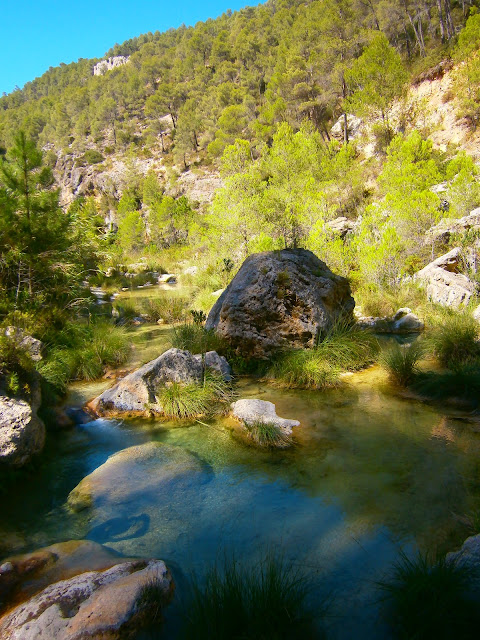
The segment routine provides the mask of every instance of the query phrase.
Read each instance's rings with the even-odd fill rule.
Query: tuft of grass
[[[173,296],[163,296],[155,298],[148,298],[144,301],[143,310],[151,322],[156,322],[160,319],[164,320],[167,323],[171,323],[179,321],[185,317],[189,302],[189,298],[184,296],[175,295]]]
[[[169,601],[169,594],[166,594],[162,581],[157,576],[151,576],[148,580],[141,588],[136,604],[137,609],[148,613],[149,621],[151,623],[160,622],[163,618],[163,611],[168,603]]]
[[[479,326],[476,320],[470,315],[459,313],[455,313],[454,315],[448,316],[439,324],[432,329],[429,340],[431,348],[434,354],[438,359],[441,365],[453,370],[457,368],[473,362],[480,357]]]
[[[424,372],[417,376],[414,385],[415,390],[423,396],[436,400],[442,400],[454,398],[471,405],[477,407],[479,403],[480,395],[480,364],[467,364],[462,366],[458,366],[452,371],[447,371],[442,373],[432,372]]]
[[[212,330],[208,330],[201,324],[192,321],[178,325],[173,328],[172,339],[172,346],[181,349],[187,350],[194,354],[203,353],[212,350],[222,350],[223,343],[220,337]]]
[[[414,381],[419,372],[417,364],[424,353],[424,349],[422,345],[416,341],[409,345],[401,345],[397,343],[385,350],[380,357],[380,363],[387,371],[391,380],[399,386],[407,386]]]
[[[299,350],[288,352],[279,358],[270,369],[267,376],[276,380],[288,387],[298,387],[320,389],[335,386],[338,382],[339,376],[342,370],[357,370],[375,361],[379,348],[379,344],[377,340],[370,332],[340,323],[332,328],[322,341],[315,348],[306,350]]]
[[[244,424],[249,436],[254,443],[261,447],[268,448],[285,448],[291,446],[293,443],[292,437],[287,434],[278,426],[273,423],[260,420],[253,422]]]
[[[186,384],[174,383],[161,389],[157,396],[157,400],[162,407],[165,416],[174,419],[185,419],[211,415],[227,412],[230,405],[236,396],[232,385],[224,380],[220,374],[207,370],[202,384],[193,383]]]
[[[195,578],[191,582],[189,599],[185,606],[186,617],[182,636],[187,640],[281,640],[311,637],[313,616],[306,604],[306,600],[310,586],[302,573],[291,565],[270,555],[264,560],[253,567],[242,565],[234,559],[224,561],[223,566],[216,565],[207,572],[205,579],[202,583]]]
[[[412,560],[402,553],[400,559],[393,565],[390,576],[379,585],[385,595],[385,602],[389,616],[398,638],[421,640],[449,640],[453,638],[460,640],[476,637],[480,618],[477,610],[478,606],[469,594],[472,572],[467,566],[441,558],[433,562],[428,555],[420,554]]]

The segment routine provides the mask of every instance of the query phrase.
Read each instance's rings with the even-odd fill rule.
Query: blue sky
[[[179,1],[153,0],[119,0],[107,2],[103,0],[84,0],[80,2],[70,2],[66,0],[3,0],[0,4],[0,41],[3,45],[0,66],[0,93],[12,91],[17,86],[21,87],[27,82],[41,75],[50,67],[84,58],[100,57],[115,44],[147,32],[163,31],[171,27],[177,27],[183,23],[192,25],[201,20],[217,17],[228,9],[236,10],[244,6],[261,4],[259,0],[186,0]]]

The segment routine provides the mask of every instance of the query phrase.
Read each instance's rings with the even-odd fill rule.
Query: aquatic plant
[[[203,582],[195,578],[191,581],[189,599],[184,603],[185,621],[183,632],[184,640],[241,640],[245,639],[266,640],[281,640],[312,637],[312,613],[305,604],[310,586],[302,572],[283,560],[270,555],[254,566],[240,564],[234,559],[225,559],[222,566],[215,565],[207,573]]]
[[[444,366],[451,369],[455,369],[468,363],[471,363],[480,357],[479,326],[476,320],[471,316],[466,313],[455,313],[444,318],[441,323],[434,327],[431,332],[429,339],[429,343],[434,355],[438,358],[439,362]]]
[[[469,594],[472,572],[470,568],[457,562],[445,560],[445,556],[433,561],[427,554],[419,554],[413,559],[402,553],[399,560],[394,564],[387,579],[378,584],[385,596],[384,604],[397,638],[421,640],[437,640],[464,639],[476,637],[480,617],[477,610],[478,606]]]
[[[206,370],[203,383],[191,383],[187,384],[173,383],[161,389],[157,397],[158,401],[162,407],[165,416],[174,419],[185,419],[226,412],[236,394],[231,384],[225,381],[219,373]]]
[[[178,325],[173,328],[172,337],[172,346],[181,349],[187,350],[195,354],[200,353],[204,353],[211,350],[217,351],[222,349],[223,343],[220,337],[212,330],[208,330],[201,324],[193,322],[188,322],[183,324]]]
[[[310,349],[290,351],[278,358],[273,364],[266,377],[272,378],[288,387],[300,387],[320,389],[333,386],[337,384],[342,370],[357,370],[373,362],[379,350],[378,342],[373,333],[340,323],[333,327],[316,347]]]
[[[168,602],[169,598],[165,591],[164,583],[156,576],[152,576],[148,580],[141,588],[139,595],[136,602],[136,606],[138,610],[144,610],[148,611],[149,619],[149,623],[161,621],[163,617],[163,611]]]
[[[418,362],[424,353],[424,348],[417,340],[409,345],[401,345],[397,343],[386,349],[380,356],[380,363],[387,371],[391,380],[395,383],[401,386],[407,386],[414,381],[419,372],[418,366]]]
[[[294,440],[278,426],[270,422],[265,422],[261,420],[258,420],[250,423],[245,423],[245,427],[248,433],[248,436],[259,446],[267,448],[284,448],[292,445]]]

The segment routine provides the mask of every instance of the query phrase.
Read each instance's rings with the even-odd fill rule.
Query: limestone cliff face
[[[121,56],[114,56],[100,62],[93,66],[93,75],[103,75],[107,72],[117,67],[125,65],[129,62],[129,57]]]

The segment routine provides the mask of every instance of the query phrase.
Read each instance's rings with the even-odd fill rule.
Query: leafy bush
[[[424,347],[418,342],[414,342],[409,345],[401,345],[397,343],[385,350],[380,357],[380,363],[387,371],[391,380],[395,383],[401,386],[407,386],[413,382],[419,372],[417,364],[424,353]]]
[[[225,560],[222,567],[215,566],[208,571],[203,584],[196,579],[191,582],[190,596],[184,607],[186,618],[183,637],[189,640],[243,640],[247,638],[254,640],[278,640],[310,637],[313,617],[306,605],[309,585],[304,575],[298,569],[269,555],[265,560],[253,567],[243,566],[234,560]]]
[[[340,323],[333,327],[318,346],[312,349],[291,351],[280,357],[273,365],[266,376],[272,378],[289,387],[325,388],[336,384],[342,370],[357,370],[373,362],[379,350],[379,345],[377,339],[369,332]]]
[[[166,417],[176,419],[185,419],[226,412],[235,397],[235,393],[230,383],[226,382],[220,374],[207,369],[203,383],[198,384],[194,383],[186,384],[174,383],[163,388],[158,395],[157,399],[161,406]]]
[[[455,314],[445,318],[441,324],[433,328],[430,337],[430,344],[433,352],[443,366],[453,369],[460,367],[466,364],[471,363],[480,356],[479,329],[478,324],[473,317],[464,313],[455,313]]]
[[[187,350],[195,354],[202,353],[213,350],[217,351],[222,349],[223,344],[221,338],[212,330],[207,330],[203,325],[193,322],[189,322],[184,324],[178,325],[173,328],[172,339],[172,346],[181,349]]]
[[[97,150],[89,149],[76,161],[80,166],[98,164],[104,161],[104,156]]]
[[[390,577],[379,585],[385,594],[385,598],[392,624],[396,632],[396,637],[420,640],[430,640],[434,638],[440,640],[476,638],[480,618],[477,609],[478,605],[468,595],[472,571],[464,565],[449,561],[443,558],[433,563],[427,555],[419,555],[412,560],[402,553],[400,560],[393,565]]]
[[[151,321],[156,322],[161,319],[168,323],[172,323],[180,320],[185,317],[186,310],[189,304],[189,299],[185,296],[162,296],[155,298],[149,298],[144,301],[143,310]]]
[[[284,448],[292,445],[294,440],[278,426],[273,423],[266,422],[259,420],[249,424],[245,423],[245,427],[250,438],[259,446],[267,448]]]

